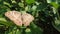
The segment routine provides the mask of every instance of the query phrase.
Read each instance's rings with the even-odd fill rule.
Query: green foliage
[[[55,24],[52,23],[55,28],[60,32],[60,15],[58,9],[60,5],[59,2],[60,4],[59,0],[47,0],[47,2],[53,6],[53,11],[55,15],[57,15],[55,18],[54,22]]]
[[[3,34],[42,34],[44,29],[45,29],[41,27],[38,27],[38,25],[42,25],[40,23],[43,23],[44,25],[43,26],[47,27],[45,25],[47,23],[48,24],[48,23],[52,23],[52,25],[57,30],[60,32],[60,14],[58,10],[59,7],[60,7],[60,0],[0,0],[0,29],[2,29],[2,27],[6,27],[4,28],[5,31],[4,31],[4,33],[3,32],[0,32],[2,34],[3,33]],[[24,26],[21,27],[16,25],[4,15],[6,11],[6,12],[10,10],[11,11],[12,10],[18,11],[23,13],[23,12],[26,12],[34,16],[35,19],[34,19],[34,21],[30,24],[30,26],[27,27],[23,27]],[[40,22],[40,21],[42,21]],[[38,24],[39,23],[39,24]],[[36,25],[37,24],[37,25]]]
[[[29,4],[35,3],[35,0],[26,0],[26,3]]]

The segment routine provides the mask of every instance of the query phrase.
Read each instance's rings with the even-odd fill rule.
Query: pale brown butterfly
[[[25,26],[29,26],[30,24],[34,19],[35,18],[31,15],[27,13],[23,13],[16,11],[9,11],[5,13],[6,18],[7,17],[15,23],[16,25],[21,26],[22,26],[22,24]]]

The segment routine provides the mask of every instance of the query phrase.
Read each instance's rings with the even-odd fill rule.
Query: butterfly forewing
[[[22,26],[21,14],[20,12],[16,11],[9,11],[5,13],[6,18],[7,17],[15,23],[16,25],[21,26]]]

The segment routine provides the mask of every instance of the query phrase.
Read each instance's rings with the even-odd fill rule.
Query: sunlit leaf
[[[17,4],[21,7],[24,7],[24,4],[20,2],[20,3]]]
[[[32,9],[34,12],[37,8],[37,6],[33,6]]]
[[[7,21],[5,18],[0,18],[0,21],[8,22]]]
[[[35,3],[35,0],[26,0],[26,3],[29,4]]]

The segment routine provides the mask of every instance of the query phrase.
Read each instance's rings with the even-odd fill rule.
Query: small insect
[[[5,13],[6,18],[7,17],[12,21],[18,26],[22,26],[22,24],[25,26],[29,26],[30,24],[34,19],[35,18],[31,15],[27,13],[23,13],[16,11],[9,11]]]

